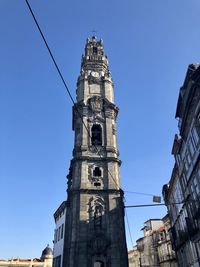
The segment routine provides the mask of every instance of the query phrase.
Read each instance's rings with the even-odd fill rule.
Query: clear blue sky
[[[177,122],[174,118],[179,89],[183,82],[188,64],[199,62],[200,56],[200,29],[199,24],[200,0],[123,0],[82,1],[48,0],[29,0],[70,89],[75,98],[76,80],[80,70],[80,62],[86,38],[92,35],[91,30],[96,29],[98,37],[103,38],[115,86],[115,100],[120,109],[118,120],[118,139],[122,163],[121,174],[122,186],[124,190],[161,195],[162,185],[169,180],[173,164],[171,149],[174,135],[177,131]],[[72,105],[59,78],[24,1],[0,0],[0,32],[1,36],[0,49],[0,121],[1,125],[0,138],[0,209],[1,213],[0,232],[0,258],[9,258],[18,256],[22,258],[39,257],[47,242],[52,246],[54,227],[53,213],[66,197],[66,178],[73,147],[72,119],[71,114]],[[166,208],[157,208],[133,209],[127,210],[134,243],[142,235],[140,231],[144,221],[150,218],[158,218],[165,215]],[[152,203],[151,197],[126,193],[126,205]],[[129,236],[127,235],[128,247],[132,247]]]

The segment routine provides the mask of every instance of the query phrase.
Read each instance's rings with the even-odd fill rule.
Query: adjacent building
[[[157,267],[177,267],[175,253],[172,249],[171,243],[168,230],[170,226],[169,221],[168,214],[162,219],[151,219],[145,222],[144,227],[140,230],[143,230],[143,236],[136,241],[137,245],[133,249],[128,252],[129,263],[129,267],[150,267],[148,266]]]
[[[49,245],[42,251],[42,254],[40,258],[28,259],[12,258],[14,259],[6,260],[0,259],[0,267],[52,267],[53,252]]]
[[[62,267],[63,256],[64,240],[65,222],[66,214],[66,210],[67,202],[65,201],[64,200],[54,214],[55,225],[56,225],[54,233],[54,239],[53,244],[54,242],[53,257],[53,267]]]
[[[172,248],[172,242],[171,244],[170,234],[169,230],[171,226],[170,225],[169,216],[167,215],[162,219],[163,223],[163,226],[160,227],[157,232],[158,232],[157,249],[158,254],[158,258],[159,266],[162,267],[177,267],[177,262],[175,252]]]
[[[140,265],[140,254],[138,250],[137,246],[135,246],[130,250],[128,251],[128,255],[129,267],[139,267]]]
[[[127,249],[125,235],[123,192],[120,187],[120,174],[119,170],[121,162],[119,158],[119,154],[117,140],[116,121],[119,107],[115,106],[113,84],[111,73],[109,69],[107,57],[104,52],[103,41],[94,37],[88,38],[86,42],[84,55],[82,56],[81,69],[77,82],[76,98],[77,102],[73,105],[73,129],[75,133],[75,137],[73,153],[68,176],[67,200],[62,208],[53,215],[56,221],[56,231],[54,243],[54,266],[58,267],[62,266],[67,267],[128,267],[128,262]],[[64,239],[58,240],[60,226],[62,234],[62,224],[64,224]],[[60,214],[64,211],[66,214],[64,222]]]
[[[140,265],[144,267],[151,266],[158,266],[158,253],[157,248],[158,236],[158,232],[157,232],[160,227],[164,225],[161,219],[150,219],[144,223],[144,227],[141,229],[143,232],[143,237],[136,241],[138,249],[140,253]]]
[[[178,120],[179,133],[175,135],[172,152],[175,158],[175,163],[172,172],[171,178],[168,184],[164,185],[163,190],[164,199],[167,206],[170,219],[171,227],[170,231],[172,240],[173,248],[176,252],[178,263],[180,267],[200,266],[200,64],[193,64],[189,65],[183,85],[180,89],[176,112],[175,116]]]

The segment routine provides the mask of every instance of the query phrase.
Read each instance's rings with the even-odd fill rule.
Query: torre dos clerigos
[[[114,102],[113,82],[109,69],[107,56],[104,53],[103,41],[94,36],[90,39],[86,39],[85,52],[82,57],[80,74],[77,81],[76,99],[76,103],[73,107],[73,129],[75,134],[73,154],[68,175],[67,201],[65,201],[65,217],[63,235],[63,244],[61,253],[62,257],[60,263],[60,267],[128,267],[127,249],[125,236],[124,215],[123,192],[120,188],[120,164],[117,140],[116,122],[118,109]]]

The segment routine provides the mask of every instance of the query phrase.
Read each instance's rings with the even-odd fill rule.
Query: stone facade
[[[73,129],[75,133],[73,156],[67,178],[68,180],[66,216],[63,257],[63,266],[68,267],[124,267],[128,266],[127,250],[125,237],[124,216],[123,191],[120,188],[120,175],[119,171],[120,163],[117,143],[116,122],[118,109],[114,102],[113,83],[110,71],[109,70],[107,57],[104,53],[103,42],[93,37],[87,40],[83,57],[82,55],[81,70],[77,83],[77,101],[73,108]]]
[[[38,267],[52,267],[52,263],[53,255],[52,249],[48,246],[42,251],[42,254],[40,258],[28,259],[15,258],[8,260],[0,259],[0,267]]]
[[[171,241],[170,241],[168,229],[169,229],[169,218],[170,217],[166,216],[162,219],[151,219],[145,222],[143,229],[142,227],[143,232],[143,236],[136,241],[137,245],[133,249],[128,252],[129,263],[129,267],[147,267],[151,266],[158,267],[177,267],[176,256],[175,258],[175,253],[172,249]]]
[[[163,195],[168,209],[171,225],[171,235],[173,247],[176,252],[178,263],[180,267],[200,266],[200,64],[191,64],[188,68],[183,86],[181,87],[177,105],[176,116],[179,120],[178,126],[179,128],[179,134],[175,135],[172,152],[175,158],[175,162],[170,181],[163,188]]]
[[[171,242],[169,230],[171,226],[170,225],[169,216],[167,215],[162,219],[163,223],[163,227],[162,227],[157,231],[158,233],[158,239],[157,246],[158,256],[159,266],[162,267],[177,267],[177,262],[175,252],[172,248],[172,244]]]
[[[140,265],[140,253],[137,248],[137,246],[134,246],[129,252],[128,250],[128,255],[129,267],[139,267]]]

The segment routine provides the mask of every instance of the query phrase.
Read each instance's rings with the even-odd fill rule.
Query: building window
[[[195,147],[192,139],[190,138],[188,143],[189,145],[189,150],[192,157],[194,156],[195,151]]]
[[[199,185],[197,181],[197,179],[198,178],[194,177],[191,187],[191,192],[194,200],[198,200],[200,196],[200,190]]]
[[[191,164],[191,157],[187,149],[186,154],[186,159],[189,165]]]
[[[54,243],[56,243],[56,235],[57,233],[55,229],[54,234]]]
[[[97,54],[97,47],[93,47],[93,54]]]
[[[193,128],[192,133],[193,138],[196,146],[198,145],[199,141],[199,135],[196,128]]]
[[[189,167],[187,162],[188,161],[184,160],[185,171],[187,172]]]
[[[53,267],[60,267],[61,265],[61,255],[58,256],[54,258],[53,259]]]
[[[58,229],[56,229],[55,232],[55,242],[59,241],[58,240]]]
[[[63,238],[64,226],[64,224],[62,224],[61,229],[61,240]]]
[[[185,173],[183,172],[181,177],[180,178],[180,182],[184,192],[185,189],[187,184],[187,181]]]
[[[175,154],[175,159],[178,167],[179,166],[180,166],[182,162],[180,154]]]
[[[61,227],[59,227],[58,232],[58,242],[60,239],[60,235]]]
[[[97,261],[94,263],[94,267],[104,267],[104,263],[101,261]]]
[[[102,145],[102,130],[100,125],[98,124],[94,124],[92,127],[92,134],[91,141],[92,145]]]
[[[102,173],[101,175],[101,169],[99,167],[95,167],[95,169],[93,171],[93,176],[97,177],[101,177]]]

